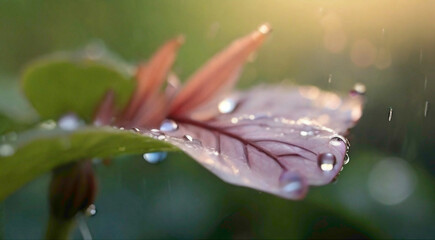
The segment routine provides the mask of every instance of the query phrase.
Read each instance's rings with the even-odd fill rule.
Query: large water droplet
[[[225,114],[233,112],[236,107],[237,103],[235,99],[229,98],[227,98],[220,102],[218,106],[218,109],[220,113]]]
[[[318,165],[322,171],[328,172],[333,170],[334,167],[336,163],[336,159],[334,155],[330,153],[323,153],[318,156]]]
[[[299,195],[301,193],[303,189],[303,185],[301,176],[294,172],[286,171],[281,174],[279,181],[283,191],[287,193]]]
[[[67,131],[71,131],[76,129],[81,125],[80,120],[75,114],[68,114],[61,117],[58,122],[58,126],[62,129]]]
[[[161,162],[167,157],[167,152],[154,152],[152,153],[147,153],[143,154],[143,158],[149,163],[154,164]]]
[[[0,145],[0,156],[3,157],[7,157],[13,155],[15,152],[15,150],[13,146],[9,144],[4,144]]]
[[[85,211],[85,215],[88,216],[92,216],[96,215],[97,212],[96,207],[94,204],[91,204]]]
[[[160,130],[164,132],[169,132],[174,131],[178,129],[178,126],[176,122],[172,120],[168,119],[165,119],[162,123],[160,127]]]

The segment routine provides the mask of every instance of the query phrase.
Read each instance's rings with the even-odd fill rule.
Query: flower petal
[[[109,125],[111,122],[114,115],[114,106],[115,98],[114,91],[112,90],[108,90],[110,91],[107,91],[97,109],[94,115],[94,125],[98,126]]]
[[[344,164],[347,153],[347,139],[337,134],[353,126],[356,120],[351,116],[354,109],[361,108],[362,99],[358,97],[345,99],[332,93],[319,91],[316,98],[310,99],[301,94],[306,88],[263,87],[254,89],[245,93],[239,93],[229,97],[232,102],[224,108],[220,103],[217,107],[221,113],[208,121],[200,121],[196,119],[181,117],[171,118],[179,127],[173,131],[166,132],[166,140],[183,150],[201,164],[225,181],[234,184],[253,188],[290,199],[300,199],[304,197],[308,189],[308,185],[323,185],[331,182],[339,173]],[[324,125],[320,124],[319,119],[329,117],[328,122]],[[336,99],[340,101],[336,107]]]
[[[172,65],[175,60],[176,54],[178,49],[184,41],[184,37],[180,36],[167,42],[158,50],[148,62],[139,66],[136,77],[138,84],[135,92],[132,97],[128,106],[122,117],[123,121],[132,120],[132,123],[127,123],[131,125],[137,125],[138,119],[141,119],[143,114],[147,111],[143,103],[150,102],[155,102],[155,98],[159,93],[160,88],[164,81],[168,72],[172,66]]]
[[[194,74],[186,85],[174,100],[171,105],[169,113],[170,116],[185,116],[189,114],[199,106],[203,104],[219,94],[222,90],[231,88],[237,80],[237,76],[240,69],[248,57],[261,45],[270,29],[268,25],[262,25],[260,28],[249,35],[235,41],[227,48],[215,56]]]

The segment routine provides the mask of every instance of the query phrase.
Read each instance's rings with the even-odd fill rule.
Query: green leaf
[[[147,152],[164,151],[173,151],[178,149],[169,144],[132,131],[119,130],[109,127],[96,128],[88,127],[71,132],[57,129],[55,130],[35,130],[26,132],[18,135],[18,140],[14,142],[7,142],[0,144],[0,164],[0,201],[17,189],[38,176],[56,167],[75,160],[97,157],[104,158],[124,154],[139,154]]]
[[[34,123],[37,119],[37,115],[33,108],[29,104],[20,90],[19,83],[15,78],[0,76],[0,125],[4,125],[3,124],[2,120],[10,122],[12,124],[6,124],[9,126],[0,126],[3,131],[17,130],[17,128],[7,128],[12,126],[27,125]]]
[[[112,89],[116,95],[117,107],[120,108],[128,101],[134,87],[134,81],[129,77],[117,70],[115,66],[85,59],[76,60],[58,59],[52,60],[41,60],[33,64],[25,71],[22,81],[22,87],[27,98],[43,119],[56,119],[69,112],[73,112],[87,121],[91,120],[96,107],[108,90]]]

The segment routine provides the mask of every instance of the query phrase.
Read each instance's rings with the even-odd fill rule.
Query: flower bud
[[[71,219],[80,211],[84,211],[94,202],[97,188],[97,184],[91,161],[87,160],[76,162],[58,168],[53,171],[49,192],[50,210],[52,215],[58,219],[66,220]]]

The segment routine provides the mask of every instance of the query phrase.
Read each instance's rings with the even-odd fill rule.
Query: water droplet
[[[85,211],[85,215],[89,217],[92,216],[96,215],[97,212],[96,207],[94,204],[91,204]]]
[[[265,24],[261,25],[258,29],[258,31],[262,34],[268,34],[271,30],[271,26],[270,28],[269,24]]]
[[[122,147],[118,147],[118,151],[125,151],[126,149],[126,147],[124,146],[120,146]]]
[[[158,136],[159,135],[163,134],[160,130],[156,129],[151,129],[150,131],[152,135]]]
[[[149,163],[154,164],[161,162],[167,157],[167,152],[154,152],[152,153],[147,153],[143,154],[143,158]]]
[[[393,115],[393,110],[391,106],[389,109],[388,117],[388,121],[391,122]]]
[[[7,157],[13,155],[15,152],[15,150],[13,146],[9,144],[4,144],[0,145],[0,156],[3,157]]]
[[[231,123],[236,124],[238,123],[238,118],[234,117],[232,118],[231,119]]]
[[[360,83],[356,83],[350,93],[352,94],[350,95],[364,95],[366,92],[366,86],[364,84]]]
[[[344,137],[340,135],[336,134],[337,135],[333,135],[330,139],[330,142],[329,143],[334,146],[339,146],[342,144],[339,142],[342,142],[346,144],[346,149],[349,150],[350,146],[350,142]]]
[[[140,129],[138,128],[133,128],[131,129],[135,132],[140,132]]]
[[[425,104],[424,113],[424,117],[428,117],[427,116],[429,105],[429,101],[426,101]]]
[[[165,138],[165,134],[159,130],[157,129],[151,129],[150,132],[151,130],[151,135],[153,135],[153,138],[160,140],[164,140]]]
[[[178,126],[176,122],[172,120],[168,119],[165,119],[162,123],[160,127],[160,130],[165,132],[169,132],[174,131],[178,129]]]
[[[47,120],[45,121],[41,123],[40,123],[39,127],[43,129],[50,130],[54,129],[54,127],[55,129],[57,125],[56,121],[52,120]]]
[[[67,131],[71,131],[76,129],[81,125],[80,120],[75,114],[68,114],[61,117],[58,122],[58,126],[62,129]]]
[[[318,165],[322,171],[328,172],[332,170],[333,170],[334,167],[336,163],[336,159],[334,155],[330,153],[323,153],[318,156]]]
[[[219,103],[218,108],[219,112],[223,114],[225,114],[233,112],[237,105],[237,103],[235,99],[229,98],[227,98],[225,99]]]
[[[300,135],[305,137],[308,136],[313,136],[314,134],[314,132],[312,131],[302,131],[301,130]]]
[[[193,137],[189,135],[184,135],[183,138],[187,141],[192,142],[193,141]]]
[[[345,155],[343,164],[346,165],[349,163],[350,159],[349,155],[348,154],[347,152]]]
[[[296,194],[300,194],[303,189],[302,179],[300,175],[294,172],[293,172],[286,171],[281,174],[279,181],[283,191],[287,193]]]
[[[332,74],[329,74],[328,83],[330,84],[332,81]]]

